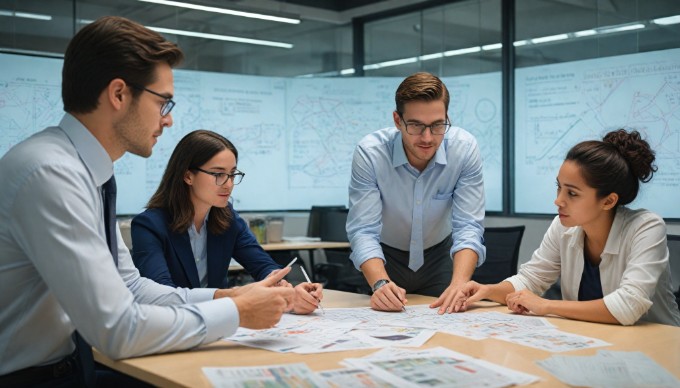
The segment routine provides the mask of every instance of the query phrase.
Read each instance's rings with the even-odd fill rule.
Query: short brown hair
[[[418,72],[408,77],[402,81],[395,94],[396,110],[399,114],[403,114],[405,104],[412,101],[437,101],[442,100],[445,106],[445,110],[448,111],[449,99],[450,101],[449,93],[443,82],[437,77],[430,73],[424,72]]]
[[[99,95],[113,79],[119,78],[137,85],[145,86],[154,82],[155,71],[157,64],[166,63],[173,68],[183,60],[183,53],[176,44],[168,41],[159,34],[133,21],[121,17],[107,16],[98,19],[82,28],[69,43],[65,54],[62,75],[62,97],[65,111],[72,113],[90,113],[97,108]],[[132,88],[133,96],[136,97],[142,91]]]
[[[146,208],[163,208],[170,214],[170,229],[178,233],[185,232],[190,226],[195,214],[191,200],[189,187],[184,181],[184,176],[186,172],[200,167],[206,163],[218,153],[226,149],[230,150],[238,162],[238,152],[234,145],[226,138],[214,132],[206,130],[196,130],[183,137],[174,149],[157,190],[148,203]],[[224,208],[211,207],[207,225],[208,230],[214,234],[220,234],[227,230],[233,217],[228,206]]]

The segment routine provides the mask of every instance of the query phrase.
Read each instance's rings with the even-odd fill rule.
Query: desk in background
[[[305,355],[289,353],[284,354],[246,347],[233,343],[219,341],[191,351],[150,356],[118,361],[113,361],[95,351],[95,359],[101,363],[154,385],[168,387],[211,387],[201,368],[206,366],[217,367],[250,366],[304,362],[314,371],[342,368],[339,362],[346,358],[367,356],[379,349],[370,349]],[[642,323],[627,327],[617,325],[599,324],[549,317],[547,319],[559,329],[564,331],[599,338],[613,345],[609,346],[558,353],[568,355],[594,355],[598,350],[641,351],[679,379],[680,372],[680,328],[652,323]],[[539,376],[542,380],[528,387],[561,387],[566,386],[534,362],[550,357],[553,353],[495,339],[487,339],[478,341],[438,332],[422,348],[441,346],[513,369]],[[324,307],[369,307],[369,296],[329,290],[324,290]],[[416,295],[408,295],[409,305],[432,303],[435,298]],[[485,306],[494,306],[475,310],[480,312],[489,311],[508,312],[507,307],[484,301]]]
[[[292,242],[270,243],[261,245],[265,251],[299,251],[304,250],[309,252],[309,256],[310,266],[309,270],[311,278],[315,281],[317,280],[314,268],[314,251],[317,249],[341,249],[350,248],[350,243],[348,242],[311,241],[313,242]]]

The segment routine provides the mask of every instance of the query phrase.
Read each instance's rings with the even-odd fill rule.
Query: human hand
[[[389,282],[381,287],[373,293],[370,300],[371,308],[381,311],[399,311],[403,310],[405,305],[407,302],[405,290],[397,285],[393,282]]]
[[[294,287],[289,282],[284,279],[280,279],[275,286],[288,287]],[[282,269],[277,269],[271,272],[267,277],[276,276],[278,273],[286,268],[291,268],[293,267],[286,267]],[[290,273],[290,269],[288,270]]]
[[[295,297],[293,305],[293,312],[297,314],[308,314],[314,311],[319,305],[324,296],[322,292],[323,286],[318,283],[309,283],[305,282],[300,284],[295,287]]]
[[[468,283],[456,283],[452,282],[439,297],[436,301],[429,305],[430,308],[435,308],[439,307],[438,314],[450,313],[462,311],[463,303],[470,294],[463,292],[464,288]]]
[[[295,296],[295,290],[290,287],[274,287],[279,280],[288,273],[290,269],[285,269],[273,276],[268,277],[261,281],[240,288],[248,288],[248,290],[233,298],[239,312],[240,327],[254,329],[261,329],[270,328],[279,322],[282,314],[286,311],[292,309]]]
[[[474,281],[469,281],[462,286],[454,297],[452,303],[452,308],[454,312],[461,312],[466,311],[469,306],[476,302],[488,297],[491,291],[488,285],[480,284]]]
[[[506,303],[509,309],[515,313],[524,314],[531,312],[537,315],[545,315],[549,313],[547,310],[547,300],[536,295],[532,292],[526,289],[510,293],[506,296]]]

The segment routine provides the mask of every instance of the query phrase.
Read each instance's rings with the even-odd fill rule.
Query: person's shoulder
[[[394,127],[388,127],[373,132],[366,135],[359,141],[358,146],[362,148],[368,149],[376,147],[383,146],[392,142],[396,138],[399,133],[398,129]]]
[[[167,211],[161,208],[149,208],[133,217],[132,222],[133,226],[140,223],[153,224],[159,226],[166,226],[168,222],[169,217]]]
[[[446,134],[445,141],[450,144],[454,143],[473,144],[477,144],[477,140],[471,133],[464,129],[456,126],[452,126]]]
[[[665,234],[665,222],[661,216],[653,212],[643,208],[636,209],[632,209],[622,206],[618,210],[618,216],[622,217],[624,224],[629,228],[636,230],[641,228],[645,225],[657,226],[658,227],[663,228]]]
[[[78,160],[77,153],[74,147],[64,132],[59,127],[49,127],[33,135],[11,148],[2,159],[2,164],[17,170],[33,169],[42,166],[52,166],[58,163],[66,163]]]

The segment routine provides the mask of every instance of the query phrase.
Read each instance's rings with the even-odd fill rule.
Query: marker
[[[300,266],[302,272],[305,278],[308,283],[312,284],[312,283],[303,266]],[[323,315],[325,315],[325,312],[322,306],[320,301],[318,301],[318,306],[321,310]]]

